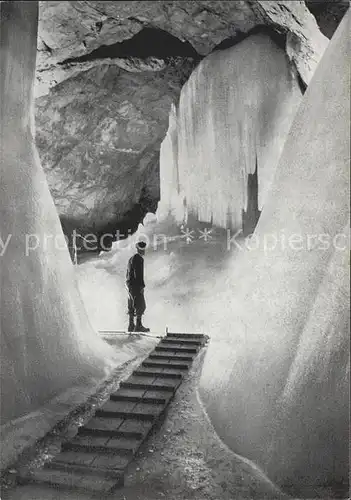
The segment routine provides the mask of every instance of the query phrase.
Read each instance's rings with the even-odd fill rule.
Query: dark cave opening
[[[103,45],[90,53],[76,58],[70,58],[60,63],[62,65],[71,63],[75,63],[91,61],[96,59],[138,57],[138,58],[157,57],[164,59],[171,57],[189,57],[195,59],[200,59],[201,57],[189,42],[183,42],[176,37],[165,31],[154,28],[144,28],[131,38],[111,45]]]
[[[306,0],[306,5],[309,10],[314,16],[321,31],[325,36],[331,39],[341,20],[347,11],[350,4],[349,0]]]
[[[213,50],[213,52],[220,50],[224,50],[232,47],[243,41],[247,38],[254,35],[259,34],[264,34],[270,37],[281,49],[285,51],[286,41],[286,33],[280,32],[273,30],[270,26],[264,25],[257,25],[250,30],[246,32],[238,31],[234,37],[228,38],[219,43]]]

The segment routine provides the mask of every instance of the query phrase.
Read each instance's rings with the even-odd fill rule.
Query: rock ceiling
[[[259,25],[269,26],[275,31],[286,36],[286,49],[289,56],[295,63],[304,82],[307,84],[326,45],[326,39],[318,30],[315,18],[310,14],[304,2],[289,1],[248,0],[241,1],[98,1],[40,2],[37,73],[39,82],[38,93],[46,92],[47,88],[83,69],[92,66],[92,61],[80,62],[79,59],[95,51],[101,47],[113,45],[130,39],[145,28],[162,30],[183,42],[188,42],[200,56],[205,56],[223,41],[243,35]],[[144,45],[152,50],[152,39]],[[97,65],[99,61],[98,55],[94,60]],[[156,55],[150,52],[149,57]]]

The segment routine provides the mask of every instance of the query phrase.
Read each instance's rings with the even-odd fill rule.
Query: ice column
[[[0,311],[1,393],[1,413],[2,423],[26,414],[44,403],[54,395],[84,381],[101,379],[117,359],[113,359],[115,353],[91,328],[76,285],[73,269],[63,235],[59,220],[39,159],[34,140],[33,86],[35,69],[38,7],[36,2],[2,2],[0,8],[1,19],[0,72],[0,100],[2,123],[0,131]]]

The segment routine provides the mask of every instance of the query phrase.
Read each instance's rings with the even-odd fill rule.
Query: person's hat
[[[139,241],[136,243],[136,247],[139,249],[143,250],[145,249],[147,245],[146,242],[142,241]]]

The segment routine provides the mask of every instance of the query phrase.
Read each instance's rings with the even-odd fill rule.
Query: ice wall
[[[70,260],[59,221],[35,147],[33,137],[33,88],[36,54],[37,20],[37,2],[1,2],[0,93],[1,118],[0,143],[0,271],[1,407],[2,423],[26,414],[59,392],[72,385],[100,379],[118,359],[114,359],[114,353],[109,346],[97,338],[90,325],[77,289]]]
[[[247,210],[247,188],[248,174],[254,174],[257,162],[258,174],[258,202],[260,210],[265,203],[285,140],[301,99],[301,93],[296,77],[291,68],[286,55],[267,35],[259,34],[250,37],[231,48],[213,53],[201,62],[182,89],[178,109],[173,108],[170,115],[168,133],[161,147],[160,163],[161,175],[161,199],[158,212],[160,218],[171,212],[179,222],[187,219],[188,214],[193,214],[196,219],[223,227],[241,228],[242,222],[242,209]]]
[[[216,334],[209,345],[201,380],[201,393],[210,417],[222,439],[235,451],[255,461],[281,486],[302,496],[316,497],[320,486],[346,485],[348,480],[349,366],[349,170],[350,129],[348,19],[343,21],[331,42],[308,88],[293,124],[280,159],[271,193],[266,201],[255,234],[248,242],[228,280],[239,284],[234,294],[222,295],[223,311],[228,320]],[[219,285],[214,278],[212,286],[218,289]],[[213,134],[207,139],[211,143]]]

